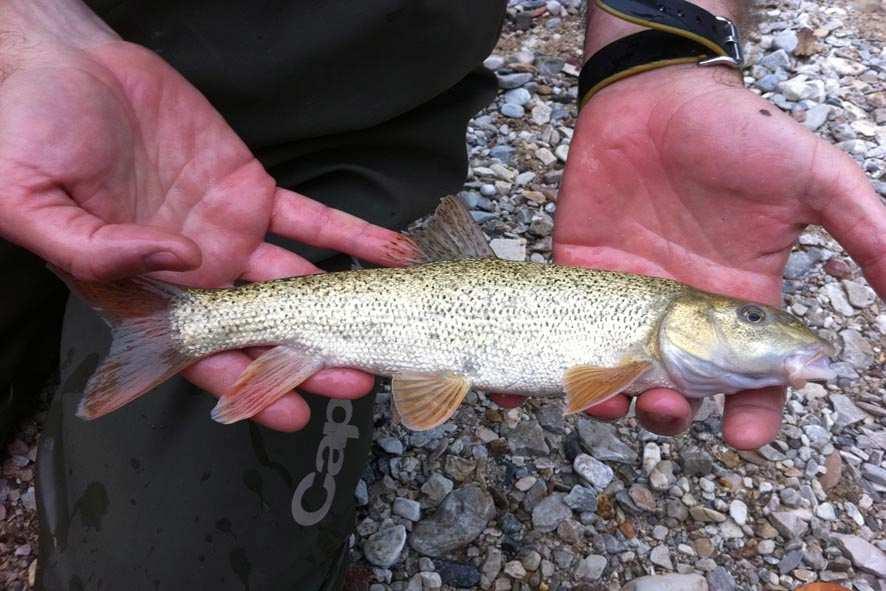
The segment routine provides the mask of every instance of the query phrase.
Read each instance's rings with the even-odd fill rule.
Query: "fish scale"
[[[647,346],[668,304],[686,288],[670,280],[579,268],[487,259],[468,259],[438,262],[402,269],[373,269],[316,275],[245,286],[232,290],[191,291],[172,309],[183,350],[196,357],[232,348],[291,343],[326,359],[330,366],[356,367],[380,374],[458,371],[480,389],[550,395],[563,393],[563,371],[576,364],[613,365],[629,354],[649,356]]]

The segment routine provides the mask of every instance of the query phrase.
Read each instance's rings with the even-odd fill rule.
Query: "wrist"
[[[32,55],[38,54],[48,46],[60,46],[72,48],[84,49],[119,38],[108,26],[80,0],[4,0],[0,18],[0,65],[14,64]]]
[[[584,47],[584,59],[586,60],[602,48],[623,37],[642,31],[644,27],[620,19],[606,12],[590,0],[588,10],[587,32]],[[737,22],[745,21],[746,8],[740,7],[739,0],[690,0],[694,4],[716,15],[725,17]]]

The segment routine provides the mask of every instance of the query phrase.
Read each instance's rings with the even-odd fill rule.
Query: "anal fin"
[[[408,428],[415,431],[429,430],[443,423],[453,415],[465,397],[470,388],[470,381],[463,376],[451,373],[444,374],[396,374],[392,380],[392,393],[394,405],[401,421]]]
[[[222,397],[212,411],[211,417],[218,422],[225,424],[233,423],[253,416],[279,399],[312,375],[325,367],[323,359],[307,355],[298,349],[288,345],[279,345],[265,352],[252,362],[243,372],[234,386],[233,392]]]
[[[599,404],[615,396],[630,386],[635,380],[652,367],[650,361],[636,361],[609,368],[586,365],[579,365],[569,368],[564,374],[564,384],[567,397],[566,415],[581,412],[592,406]]]

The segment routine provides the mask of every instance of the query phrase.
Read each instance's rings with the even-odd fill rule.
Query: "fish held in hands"
[[[120,408],[200,359],[222,351],[259,346],[272,346],[246,369],[228,395],[222,397],[212,412],[213,419],[226,424],[252,417],[323,368],[349,367],[392,378],[393,401],[399,418],[410,430],[428,430],[450,419],[470,389],[546,397],[567,396],[566,413],[577,413],[623,392],[634,395],[652,387],[673,387],[691,398],[775,385],[803,386],[807,381],[833,379],[828,360],[835,350],[794,317],[776,308],[701,291],[668,279],[565,266],[498,260],[460,200],[447,196],[428,225],[411,237],[403,256],[411,266],[347,271],[298,277],[221,289],[188,289],[141,278],[103,284],[83,283],[60,273],[74,291],[103,315],[114,333],[110,351],[89,380],[77,415],[91,420]]]

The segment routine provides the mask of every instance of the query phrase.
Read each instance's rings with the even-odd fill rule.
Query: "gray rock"
[[[769,74],[756,81],[756,86],[765,92],[774,92],[777,88],[778,84],[782,81],[782,78],[777,75],[773,74]]]
[[[632,580],[622,587],[622,591],[709,591],[709,587],[705,578],[697,574],[671,574],[667,575],[656,575],[640,577]]]
[[[566,505],[562,494],[554,494],[545,498],[535,506],[532,512],[532,520],[534,529],[540,532],[549,532],[555,530],[562,521],[571,517],[572,513],[570,508]]]
[[[849,397],[841,394],[834,394],[830,396],[830,401],[836,414],[836,426],[841,429],[862,421],[867,417],[866,413],[859,409]]]
[[[832,110],[831,106],[824,104],[819,104],[812,107],[806,111],[803,125],[808,129],[815,131],[827,122],[829,116]]]
[[[683,471],[686,476],[703,476],[711,473],[713,469],[713,458],[705,451],[698,448],[693,448],[681,454],[683,467]]]
[[[483,530],[496,513],[492,497],[478,486],[468,485],[455,490],[445,498],[436,512],[430,519],[423,520],[417,523],[410,538],[410,546],[419,553],[433,557],[442,556],[473,541]]]
[[[602,490],[606,488],[614,477],[614,472],[610,467],[593,457],[586,454],[579,454],[574,461],[573,466],[577,474],[597,489]]]
[[[818,425],[812,424],[803,427],[803,431],[809,440],[811,446],[819,450],[829,443],[831,438],[828,430]]]
[[[503,566],[503,558],[502,553],[498,548],[490,547],[487,551],[487,556],[481,568],[481,584],[484,588],[488,588],[499,574]]]
[[[403,443],[398,439],[394,437],[384,437],[379,439],[377,443],[385,452],[395,455],[402,455],[404,450]]]
[[[668,490],[675,482],[676,478],[673,472],[673,463],[669,460],[663,460],[656,465],[649,475],[650,484],[653,489],[660,491]]]
[[[483,63],[484,67],[491,70],[496,70],[504,66],[505,61],[503,57],[495,55],[490,55]]]
[[[498,79],[499,87],[506,90],[520,87],[532,80],[532,75],[529,73],[515,73],[511,74],[503,74],[497,75]]]
[[[852,329],[845,329],[839,333],[843,344],[842,358],[849,362],[858,370],[865,371],[874,362],[874,352],[872,346],[864,336],[856,330]]]
[[[532,96],[530,92],[524,88],[516,88],[505,93],[503,98],[505,103],[508,103],[521,106],[525,105],[531,100]]]
[[[549,77],[555,76],[563,70],[565,63],[562,59],[550,57],[539,58],[536,65],[540,74]]]
[[[847,280],[843,280],[843,285],[849,300],[850,304],[858,308],[865,308],[872,305],[877,299],[876,293],[869,287],[855,281]]]
[[[649,556],[651,562],[656,565],[669,570],[673,570],[673,565],[670,556],[670,552],[667,546],[663,544],[661,544],[652,549]]]
[[[513,239],[507,238],[497,238],[490,241],[490,246],[498,258],[514,261],[526,261],[526,240],[523,238],[517,238]]]
[[[401,497],[397,497],[394,501],[393,506],[393,513],[411,521],[419,521],[421,514],[421,506],[417,501]]]
[[[595,554],[591,554],[579,562],[575,570],[575,576],[580,580],[598,580],[602,575],[608,563],[606,557]]]
[[[789,573],[799,567],[803,559],[803,553],[802,549],[795,549],[785,553],[778,565],[779,572],[784,575]]]
[[[368,488],[366,482],[361,478],[356,485],[354,494],[355,500],[358,506],[363,506],[367,505],[369,501],[368,492]]]
[[[880,577],[886,577],[886,554],[875,546],[858,536],[850,535],[840,535],[838,534],[833,536],[836,543],[857,569],[874,575]]]
[[[376,566],[387,568],[391,566],[397,562],[404,547],[406,540],[406,528],[402,525],[393,525],[380,530],[368,538],[363,545],[363,551],[366,558],[370,563]]]
[[[628,493],[630,498],[639,508],[649,512],[656,512],[658,508],[656,499],[653,493],[646,487],[640,484],[635,484],[630,487]]]
[[[829,283],[821,288],[821,293],[829,299],[832,309],[845,316],[852,316],[856,314],[856,310],[850,305],[845,292],[839,284],[835,283]]]
[[[734,591],[738,588],[736,582],[733,576],[723,566],[718,566],[707,574],[707,582],[709,591]]]
[[[739,525],[745,525],[747,521],[748,511],[747,505],[742,501],[738,499],[734,499],[729,506],[729,513],[733,520]]]
[[[801,537],[808,529],[808,523],[801,519],[794,511],[775,511],[769,517],[769,521],[782,536],[788,540]]]
[[[573,510],[581,512],[596,512],[597,508],[597,499],[596,494],[593,489],[580,485],[575,485],[567,495],[563,499],[564,503]]]
[[[542,103],[538,103],[532,108],[531,115],[531,120],[537,125],[543,125],[551,121],[552,108]]]
[[[449,560],[437,559],[434,562],[436,572],[440,575],[441,582],[452,587],[463,589],[469,589],[474,588],[481,582],[481,573],[474,565]]]
[[[699,505],[695,505],[690,508],[689,511],[694,520],[704,523],[721,523],[726,521],[727,517],[722,513],[713,509]]]
[[[533,215],[532,220],[529,226],[529,229],[532,233],[542,237],[551,235],[553,228],[553,218],[546,213],[541,211]]]
[[[453,481],[438,473],[433,473],[421,487],[421,491],[428,496],[433,503],[438,503],[452,491],[454,486]]]
[[[618,436],[617,430],[614,425],[581,418],[578,422],[577,429],[583,448],[594,457],[602,461],[611,461],[632,464],[637,460],[637,454],[635,450],[623,442]]]
[[[500,108],[500,112],[507,117],[514,118],[520,118],[524,116],[525,112],[524,107],[511,103],[504,103]]]
[[[784,272],[784,276],[789,279],[799,279],[805,276],[812,268],[817,259],[806,251],[795,251],[790,253]]]
[[[862,476],[869,481],[879,485],[882,487],[886,487],[886,469],[878,465],[871,463],[864,463],[862,466]]]
[[[759,63],[770,70],[775,71],[782,69],[786,70],[790,69],[791,61],[787,52],[782,49],[779,49],[771,53],[762,58]]]
[[[788,53],[793,53],[799,42],[797,34],[792,29],[785,29],[773,36],[773,45],[778,48],[782,49]]]
[[[503,163],[512,164],[514,157],[516,154],[516,148],[506,144],[498,144],[491,149],[489,155]],[[476,208],[481,204],[479,200],[473,205],[469,205],[469,209]]]
[[[510,449],[515,455],[532,456],[537,455],[544,456],[548,455],[550,451],[544,437],[544,433],[539,424],[535,421],[524,421],[506,435]]]

